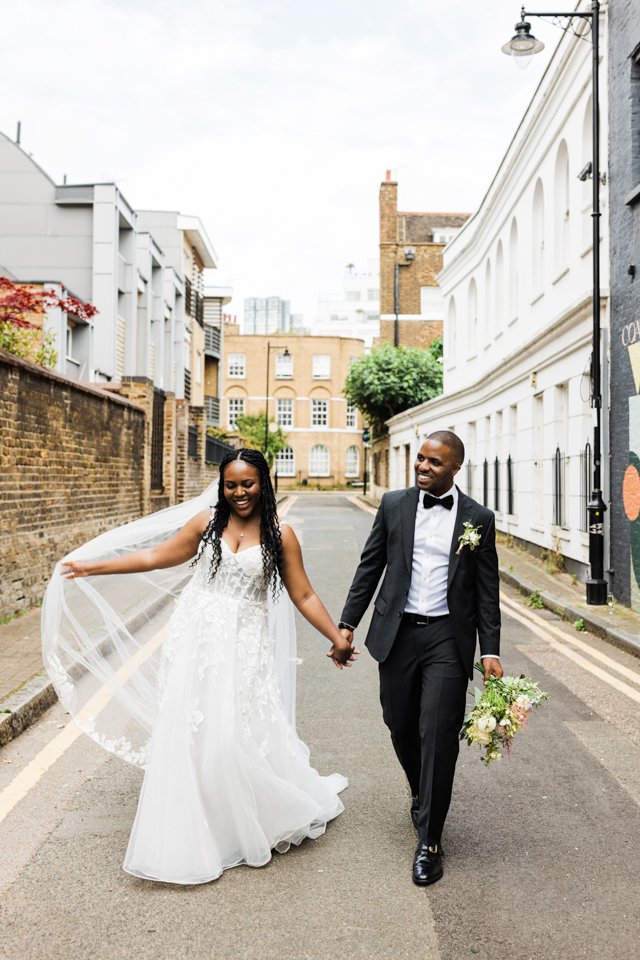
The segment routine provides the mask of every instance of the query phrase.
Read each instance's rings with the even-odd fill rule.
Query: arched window
[[[330,459],[328,447],[319,444],[313,446],[310,451],[309,460],[309,475],[313,477],[328,477],[330,474]]]
[[[502,240],[499,240],[496,252],[495,271],[495,293],[494,302],[495,336],[500,334],[504,331],[505,297],[505,283],[504,256]]]
[[[345,461],[345,477],[350,478],[359,477],[360,471],[360,463],[359,448],[355,445],[347,447]]]
[[[554,214],[555,218],[554,241],[554,248],[555,260],[553,270],[554,276],[562,272],[568,266],[569,252],[570,208],[569,189],[569,157],[566,142],[562,140],[558,149],[556,160],[554,183]]]
[[[469,282],[468,293],[468,356],[471,357],[475,356],[477,349],[478,318],[477,301],[477,286],[474,278]]]
[[[295,477],[295,457],[294,450],[288,446],[283,449],[276,455],[275,466],[278,476],[283,477]]]
[[[456,308],[455,297],[451,295],[448,305],[447,320],[444,335],[444,354],[448,368],[454,367],[456,362]]]
[[[491,261],[489,258],[486,263],[485,272],[484,297],[484,307],[483,330],[482,334],[485,345],[489,344],[493,337],[495,323],[492,313],[492,272]]]
[[[544,192],[541,179],[537,179],[534,192],[532,218],[532,297],[536,298],[543,291],[544,281]]]
[[[518,238],[518,228],[516,220],[514,216],[511,223],[509,246],[508,313],[508,323],[517,318],[519,310],[519,261]]]

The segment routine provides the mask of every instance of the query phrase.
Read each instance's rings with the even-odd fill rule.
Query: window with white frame
[[[359,465],[359,450],[357,446],[353,445],[346,449],[345,468],[345,477],[351,478],[354,477],[358,477],[360,472]]]
[[[228,356],[228,376],[231,378],[245,378],[246,374],[246,355],[243,353],[230,353]]]
[[[230,397],[227,402],[228,406],[228,413],[227,418],[229,428],[235,428],[237,420],[243,416],[245,412],[245,397]]]
[[[276,398],[276,420],[277,424],[284,428],[293,427],[293,398]]]
[[[328,401],[324,399],[312,399],[312,412],[311,423],[312,427],[328,427]]]
[[[347,403],[346,418],[346,428],[357,428],[357,409],[353,403],[349,402]]]
[[[276,358],[275,373],[276,379],[293,379],[293,356],[290,354],[276,354]]]
[[[328,447],[321,445],[315,445],[310,449],[309,464],[309,475],[315,477],[324,477],[329,476],[330,468],[330,457]]]
[[[295,457],[294,450],[290,447],[286,447],[276,455],[275,466],[278,476],[283,477],[295,477]]]
[[[331,359],[330,355],[313,355],[313,361],[312,372],[313,379],[330,379],[331,375]]]

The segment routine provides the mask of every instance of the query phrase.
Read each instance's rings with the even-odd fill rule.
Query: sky
[[[470,212],[477,208],[531,98],[561,32],[547,21],[532,21],[534,33],[548,45],[526,70],[518,70],[499,48],[511,35],[521,7],[515,0],[187,0],[0,0],[3,28],[0,38],[0,131],[14,138],[18,119],[22,124],[22,145],[56,182],[115,181],[133,208],[171,209],[200,217],[220,259],[214,281],[234,287],[234,300],[228,309],[241,317],[244,297],[279,295],[311,323],[319,295],[338,295],[346,263],[362,266],[378,252],[378,191],[388,168],[398,181],[400,210]]]

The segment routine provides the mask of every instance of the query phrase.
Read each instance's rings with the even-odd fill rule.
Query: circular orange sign
[[[632,522],[636,520],[640,513],[640,476],[636,467],[630,464],[626,470],[624,475],[622,487],[622,494],[624,509],[628,520]]]

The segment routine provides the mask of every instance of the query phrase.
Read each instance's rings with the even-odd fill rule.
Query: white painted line
[[[516,609],[531,621],[537,624],[565,642],[584,652],[610,669],[635,683],[640,684],[640,671],[636,671],[620,663],[583,641],[550,623],[530,609],[522,609],[520,604],[501,593],[501,601],[509,610]]]
[[[278,509],[278,513],[279,519],[287,515],[299,497],[295,496],[290,496],[285,502],[282,508]]]
[[[366,503],[357,497],[355,496],[347,496],[346,499],[350,502],[364,511],[372,514],[373,515],[377,515],[377,509]]]
[[[60,733],[55,736],[0,793],[0,823],[2,823],[20,801],[24,799],[51,766],[56,763],[81,735],[82,731],[73,721],[69,721]],[[164,641],[165,628],[159,631],[116,672],[115,677],[120,683],[120,687],[129,678],[136,668],[146,661]],[[114,696],[114,691],[105,685],[98,690],[79,713],[77,719],[79,723],[88,718],[97,716]]]
[[[529,630],[549,644],[552,649],[574,662],[586,671],[597,677],[636,703],[640,703],[640,692],[617,678],[612,676],[604,670],[592,663],[580,654],[562,644],[553,638],[546,628],[545,622],[545,630],[536,625],[528,616],[522,615],[510,607],[508,615],[527,626]]]

